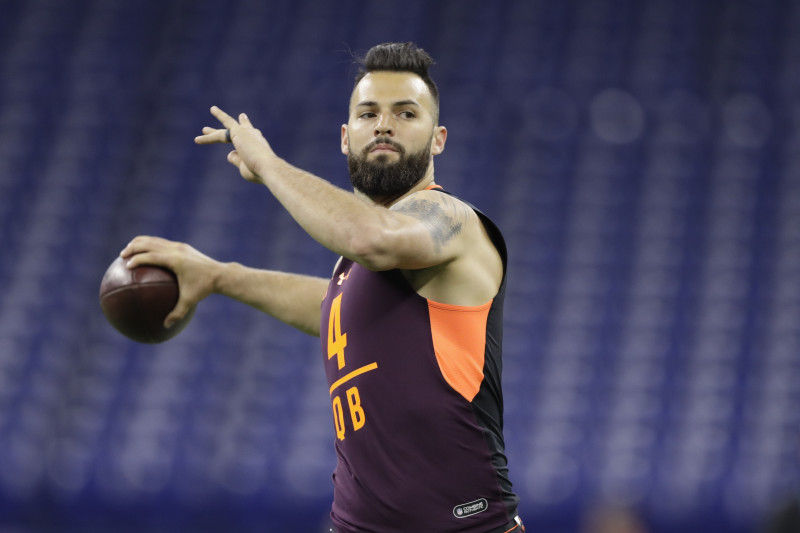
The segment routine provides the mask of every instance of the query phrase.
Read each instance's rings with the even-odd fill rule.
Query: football
[[[191,309],[184,318],[166,329],[163,324],[166,317],[176,305],[179,295],[179,286],[176,275],[171,271],[162,267],[142,265],[130,270],[126,266],[126,260],[120,257],[113,261],[103,276],[100,286],[100,305],[107,320],[116,330],[134,341],[151,344],[160,343],[172,338],[182,331],[192,319],[195,309]]]

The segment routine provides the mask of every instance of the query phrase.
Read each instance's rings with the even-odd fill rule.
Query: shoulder
[[[425,224],[437,245],[444,245],[454,240],[470,233],[470,228],[475,227],[479,219],[473,209],[466,203],[448,194],[432,190],[422,190],[410,195],[391,206],[391,210],[414,218]]]
[[[477,220],[477,215],[471,206],[457,198],[448,194],[434,190],[422,190],[409,195],[390,207],[391,210],[400,213],[422,220],[437,223],[450,223],[463,224],[471,219]]]
[[[403,270],[405,277],[418,294],[433,301],[454,305],[473,306],[484,304],[496,295],[501,285],[504,273],[504,261],[478,213],[470,204],[445,193],[426,190],[412,194],[394,205],[393,209],[423,221],[433,239],[435,249],[448,258],[428,268]]]

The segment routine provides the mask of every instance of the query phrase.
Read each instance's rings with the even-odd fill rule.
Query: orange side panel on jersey
[[[479,391],[483,378],[487,319],[492,302],[476,307],[468,307],[442,304],[428,300],[428,304],[434,350],[442,375],[450,386],[467,400],[472,401]]]

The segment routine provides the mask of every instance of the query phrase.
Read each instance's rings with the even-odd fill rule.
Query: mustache
[[[376,146],[380,144],[387,145],[392,147],[398,151],[401,155],[405,154],[405,150],[403,146],[397,143],[390,138],[386,137],[379,137],[370,143],[362,150],[362,154],[365,155],[369,153]]]

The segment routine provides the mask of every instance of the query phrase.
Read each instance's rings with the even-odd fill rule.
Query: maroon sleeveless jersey
[[[323,356],[332,405],[337,463],[333,477],[335,495],[330,518],[340,533],[450,532],[483,533],[506,524],[515,516],[518,498],[511,490],[502,430],[501,356],[503,299],[505,288],[505,274],[498,294],[483,306],[469,307],[440,304],[417,295],[399,270],[373,272],[343,257],[335,272],[322,305],[321,335]],[[500,253],[506,266],[506,248],[498,228],[476,209]]]

